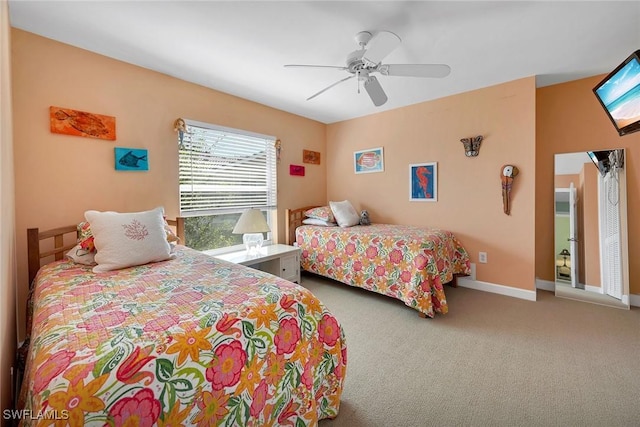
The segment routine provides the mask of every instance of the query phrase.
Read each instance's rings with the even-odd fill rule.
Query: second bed
[[[301,249],[301,266],[303,270],[333,279],[343,283],[392,297],[402,301],[408,306],[415,309],[423,316],[433,317],[437,313],[447,314],[448,308],[443,285],[453,281],[456,275],[470,275],[470,260],[467,252],[452,232],[445,230],[404,225],[382,224],[349,227],[308,225],[301,223],[311,206],[298,209],[288,209],[286,215],[288,244],[297,244]]]

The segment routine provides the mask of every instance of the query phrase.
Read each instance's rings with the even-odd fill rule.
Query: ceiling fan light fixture
[[[390,76],[413,77],[431,77],[439,78],[447,76],[450,71],[449,65],[441,64],[382,64],[382,60],[400,45],[401,41],[400,37],[393,32],[380,30],[375,32],[363,31],[356,34],[355,39],[361,49],[352,52],[347,55],[345,67],[322,65],[312,65],[290,64],[284,67],[304,67],[331,68],[345,70],[351,75],[334,83],[306,99],[310,100],[338,84],[356,76],[358,82],[362,82],[374,105],[379,106],[384,104],[388,100],[387,96],[375,76],[370,75],[378,71],[381,75]],[[358,83],[358,93],[361,91]]]

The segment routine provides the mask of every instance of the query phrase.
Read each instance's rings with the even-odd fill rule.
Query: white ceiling
[[[330,123],[422,102],[535,75],[538,87],[609,72],[640,46],[640,1],[578,1],[466,1],[310,1],[54,1],[9,0],[11,26],[82,48],[325,123]],[[284,68],[284,64],[319,64],[343,66],[348,53],[358,49],[354,34],[362,31],[388,30],[400,36],[402,44],[384,59],[383,63],[444,63],[451,66],[451,74],[443,79],[377,76],[389,99],[382,107],[375,107],[363,89],[358,95],[356,78],[345,82],[309,101],[304,99],[350,74],[343,70]]]

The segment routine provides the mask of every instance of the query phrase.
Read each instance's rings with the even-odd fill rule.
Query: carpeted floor
[[[418,312],[393,299],[354,288],[310,274],[303,274],[302,284],[316,294],[334,313],[344,328],[347,342],[348,364],[340,412],[336,420],[321,420],[321,427],[350,426],[640,426],[640,309],[623,310],[559,298],[547,291],[538,291],[538,301],[534,302],[463,288],[445,287],[450,312],[431,319],[419,318]]]

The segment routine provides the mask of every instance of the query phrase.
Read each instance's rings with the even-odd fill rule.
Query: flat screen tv
[[[611,120],[619,134],[621,136],[640,130],[640,49],[632,54],[601,81],[593,90],[597,98]]]

